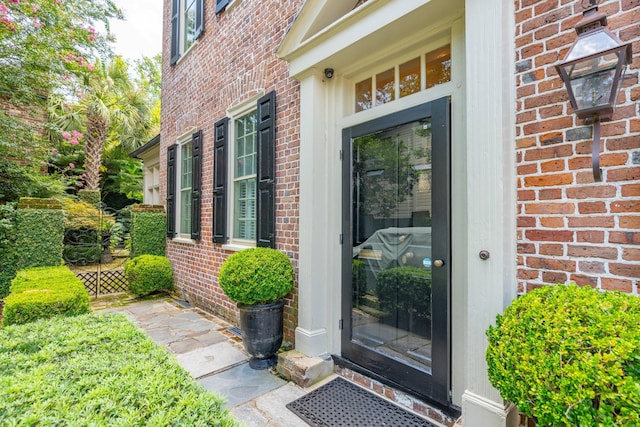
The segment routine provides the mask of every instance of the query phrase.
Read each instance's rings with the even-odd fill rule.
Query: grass
[[[121,314],[89,314],[75,317],[46,319],[23,325],[7,326],[0,331],[0,425],[5,426],[177,426],[233,426],[238,425],[222,406],[222,399],[206,391],[187,374],[167,350],[156,345]]]

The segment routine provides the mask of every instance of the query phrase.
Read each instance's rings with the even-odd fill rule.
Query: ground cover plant
[[[133,426],[235,426],[235,422],[222,406],[221,398],[207,392],[191,379],[167,350],[156,345],[121,314],[89,314],[70,318],[57,318],[37,321],[26,325],[7,326],[0,332],[0,425],[60,425]]]

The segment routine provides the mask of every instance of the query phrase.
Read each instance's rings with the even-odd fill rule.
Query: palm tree
[[[84,130],[84,139],[86,183],[86,190],[100,190],[100,170],[102,163],[103,150],[108,141],[128,149],[135,149],[147,140],[150,123],[150,106],[146,92],[135,86],[129,75],[127,64],[121,57],[117,56],[107,63],[96,62],[91,71],[86,73],[74,96],[77,102],[69,103],[67,96],[54,97],[50,111],[55,126],[60,130]]]

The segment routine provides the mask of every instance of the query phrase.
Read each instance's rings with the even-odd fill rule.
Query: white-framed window
[[[202,142],[202,129],[195,132],[187,133],[178,138],[177,143],[167,148],[167,236],[171,238],[177,237],[181,239],[201,240],[201,202]]]
[[[170,63],[173,65],[193,46],[196,40],[203,34],[204,28],[204,0],[172,0],[171,37],[171,50]]]
[[[233,240],[250,241],[255,243],[256,235],[256,203],[257,183],[256,179],[257,161],[257,133],[256,129],[257,119],[257,112],[254,110],[232,121],[234,129],[233,136],[232,160],[233,164],[233,184],[232,189],[233,211],[230,217],[233,218],[232,235]]]
[[[144,203],[147,204],[157,205],[160,204],[160,199],[159,195],[160,189],[160,167],[158,162],[150,165],[145,164],[144,177],[144,183],[145,189],[143,199]]]
[[[228,116],[217,121],[214,125],[213,233],[213,242],[225,245],[226,249],[237,250],[254,246],[275,247],[275,105],[276,99],[275,90],[265,95],[260,93],[227,110]]]
[[[180,235],[190,235],[191,231],[191,217],[192,195],[192,184],[193,180],[192,167],[192,143],[190,137],[187,142],[181,142],[179,154],[179,196],[178,203],[179,207],[178,212],[179,217],[178,224],[179,224],[178,231]]]
[[[178,143],[176,167],[176,187],[177,191],[176,204],[176,230],[179,237],[186,238],[190,238],[191,226],[192,184],[193,180],[192,167],[192,131],[178,138]]]

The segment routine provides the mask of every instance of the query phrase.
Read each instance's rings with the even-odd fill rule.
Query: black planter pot
[[[244,346],[246,350],[252,357],[249,363],[251,368],[256,369],[266,369],[277,364],[277,356],[275,355],[282,343],[283,337],[283,321],[284,299],[273,303],[258,305],[248,305],[238,304],[238,308],[240,312],[240,326],[242,333]]]

